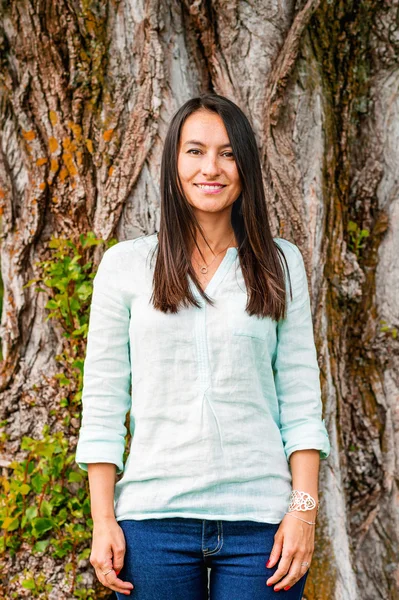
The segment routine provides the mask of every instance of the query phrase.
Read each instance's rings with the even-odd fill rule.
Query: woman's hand
[[[106,587],[121,594],[130,595],[130,591],[134,586],[129,582],[125,582],[118,578],[117,576],[123,566],[125,551],[126,547],[124,533],[115,518],[108,517],[94,522],[91,554],[90,557],[90,562],[94,568],[99,581]],[[107,575],[103,574],[112,569]]]
[[[269,561],[267,562],[266,567],[271,568],[275,566],[281,556],[280,562],[276,571],[266,582],[268,586],[275,584],[274,591],[291,588],[305,573],[309,569],[314,549],[315,525],[311,525],[291,516],[287,513],[281,522],[279,527],[274,537],[274,542]],[[307,511],[292,511],[292,514],[308,521],[315,521],[316,513],[316,509]],[[309,562],[307,566],[300,564],[303,562]]]

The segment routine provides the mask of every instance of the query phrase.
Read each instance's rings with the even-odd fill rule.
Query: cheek
[[[231,191],[232,191],[231,197],[235,199],[232,201],[235,201],[241,193],[242,189],[241,185],[239,181],[235,182],[233,187]]]
[[[185,182],[189,182],[193,175],[193,170],[192,166],[189,161],[185,160],[184,156],[178,158],[177,166],[180,177],[183,183]]]
[[[241,186],[240,178],[239,175],[238,171],[236,167],[234,167],[230,172],[230,178],[233,183],[234,181],[234,184],[236,188],[240,188]]]

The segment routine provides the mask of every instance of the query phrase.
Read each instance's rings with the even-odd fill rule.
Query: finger
[[[293,556],[293,553],[285,551],[283,551],[278,567],[274,574],[266,581],[267,585],[270,586],[278,582],[283,577],[286,575],[290,568]]]
[[[133,588],[132,584],[127,584],[131,586],[129,587],[124,587],[124,583],[125,584],[129,582],[123,582],[120,580],[115,581],[112,583],[108,581],[107,582],[108,575],[106,576],[102,576],[98,574],[97,573],[97,577],[104,587],[124,595],[130,595],[131,591],[133,590]],[[119,581],[121,585],[118,584]]]
[[[112,585],[120,587],[126,590],[130,590],[134,588],[134,585],[130,582],[124,581],[118,577],[115,571],[111,571],[106,577],[106,580]]]
[[[300,566],[304,560],[303,556],[296,555],[293,559],[290,566],[289,570],[284,578],[274,587],[274,591],[278,591],[281,589],[287,590],[293,586],[302,576],[306,571],[307,567]]]
[[[114,569],[105,575],[102,570],[96,569],[96,573],[98,578],[103,585],[115,591],[125,594],[130,594],[130,592],[134,587],[133,583],[123,581],[117,577]]]
[[[114,569],[119,572],[122,568],[124,563],[125,552],[126,550],[124,545],[121,546],[118,542],[118,544],[112,544],[111,549],[112,547],[112,554],[113,556],[112,561]]]
[[[268,568],[272,568],[278,561],[281,555],[283,544],[283,539],[275,536],[275,540],[270,554],[269,559],[266,564],[267,569]]]

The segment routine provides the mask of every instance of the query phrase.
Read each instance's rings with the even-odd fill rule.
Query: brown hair
[[[196,111],[205,109],[217,113],[223,120],[229,139],[241,181],[242,192],[232,206],[231,221],[238,245],[238,254],[248,294],[246,310],[249,315],[269,316],[277,321],[281,318],[285,318],[286,304],[285,278],[279,252],[283,256],[288,274],[288,266],[284,254],[274,241],[270,229],[262,177],[261,166],[255,136],[247,117],[237,105],[226,97],[211,93],[192,98],[180,107],[171,120],[165,140],[162,157],[160,190],[161,194],[161,215],[158,242],[154,250],[157,254],[153,280],[153,293],[151,299],[155,308],[165,312],[177,313],[179,305],[186,306],[190,305],[200,306],[189,288],[188,274],[205,300],[213,305],[213,301],[201,288],[191,263],[190,250],[196,242],[196,230],[203,234],[192,209],[183,192],[178,173],[177,160],[181,129],[186,119]]]

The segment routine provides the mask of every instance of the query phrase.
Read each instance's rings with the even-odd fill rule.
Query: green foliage
[[[397,335],[397,329],[394,327],[390,325],[389,326],[385,320],[380,320],[381,328],[380,326],[380,331],[386,333],[391,334],[392,338],[395,339],[396,339]]]
[[[88,482],[87,478],[74,461],[76,447],[71,447],[69,427],[71,417],[80,418],[84,355],[94,274],[89,254],[93,246],[105,243],[90,232],[86,236],[82,235],[75,241],[52,237],[49,244],[50,258],[35,264],[40,270],[40,276],[28,282],[25,287],[37,284],[36,291],[49,295],[46,308],[49,312],[47,318],[57,320],[62,327],[65,340],[62,353],[55,357],[62,369],[55,377],[63,391],[59,409],[50,411],[50,416],[55,417],[58,431],[51,433],[48,425],[44,426],[41,439],[37,440],[26,436],[22,440],[21,449],[26,457],[9,465],[9,474],[0,478],[2,492],[0,496],[0,559],[6,555],[14,556],[19,549],[28,547],[33,555],[45,553],[64,561],[66,574],[70,582],[70,597],[92,600],[96,597],[93,589],[83,589],[81,576],[77,572],[77,562],[89,558],[92,524]],[[24,572],[22,581],[16,576],[24,588],[30,590],[32,598],[46,598],[52,586],[46,583],[46,577],[41,573]],[[0,448],[8,436],[4,434],[0,438]],[[112,240],[106,246],[113,245],[117,240]],[[8,421],[2,421],[0,426],[4,427]]]
[[[45,306],[49,311],[47,319],[56,319],[62,324],[64,331],[63,335],[68,338],[75,338],[86,337],[89,317],[88,312],[92,291],[92,280],[95,275],[92,271],[92,260],[85,261],[85,257],[88,248],[102,243],[104,241],[97,239],[91,231],[87,236],[80,235],[78,245],[71,240],[52,237],[48,247],[52,250],[51,258],[35,264],[42,269],[42,276],[31,280],[23,287],[28,287],[35,283],[43,283],[47,289],[36,287],[36,291],[50,293],[50,298]]]
[[[48,596],[43,596],[42,592],[48,595],[52,588],[52,584],[46,584],[45,578],[44,574],[40,573],[35,578],[33,574],[25,569],[24,572],[24,577],[26,577],[21,584],[25,589],[30,590],[30,597],[37,598],[43,598]]]
[[[83,475],[75,470],[74,455],[70,453],[69,444],[62,431],[51,435],[48,425],[44,425],[42,439],[36,440],[26,436],[22,438],[21,449],[27,452],[26,458],[20,462],[11,462],[12,477],[2,477],[3,489],[5,493],[0,506],[0,519],[5,535],[0,538],[0,552],[7,551],[12,557],[26,540],[32,548],[32,554],[47,551],[51,544],[51,555],[61,558],[89,539],[90,534],[80,521],[90,524],[90,505]],[[8,534],[18,529],[18,536]],[[77,517],[77,522],[71,521],[71,516]]]
[[[364,238],[368,237],[370,234],[369,230],[365,229],[361,229],[356,222],[350,221],[349,220],[347,229],[349,236],[349,243],[348,245],[350,250],[354,252],[358,257],[361,249],[364,247]]]

